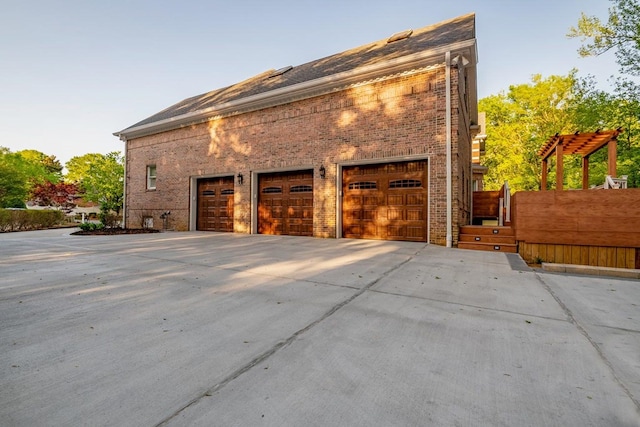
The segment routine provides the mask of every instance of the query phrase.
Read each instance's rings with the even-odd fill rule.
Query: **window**
[[[373,181],[363,181],[359,182],[354,182],[349,184],[348,189],[351,190],[360,190],[373,189],[377,189],[377,183]]]
[[[156,189],[156,165],[148,165],[147,168],[147,189],[149,190]]]
[[[394,188],[417,188],[422,187],[422,184],[420,180],[415,180],[408,179],[404,180],[398,180],[390,181],[389,186],[389,188],[393,189]]]
[[[311,185],[298,185],[296,186],[292,186],[290,189],[290,193],[294,193],[311,192],[313,191],[313,189]]]
[[[280,187],[265,187],[267,188],[263,188],[262,193],[265,194],[278,194],[282,193],[282,188]]]

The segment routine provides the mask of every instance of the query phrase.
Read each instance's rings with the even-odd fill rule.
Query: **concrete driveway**
[[[627,279],[563,275],[529,270],[517,256],[445,248],[417,243],[322,239],[195,232],[116,236],[70,236],[70,229],[0,234],[0,426],[626,426],[640,426],[640,281]]]

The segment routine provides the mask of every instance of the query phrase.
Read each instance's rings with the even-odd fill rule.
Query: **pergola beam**
[[[621,127],[617,129],[609,131],[597,131],[593,133],[582,133],[577,132],[573,134],[563,135],[556,134],[550,138],[540,150],[538,154],[542,157],[542,171],[541,190],[546,190],[548,159],[555,154],[556,160],[556,190],[563,190],[563,159],[564,155],[571,155],[578,154],[582,155],[582,188],[587,190],[589,179],[588,173],[589,160],[589,156],[606,146],[608,147],[608,174],[615,177],[617,172],[616,164],[617,162],[617,137],[622,131]]]

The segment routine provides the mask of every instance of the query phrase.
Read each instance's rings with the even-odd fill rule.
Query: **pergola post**
[[[582,189],[588,189],[589,185],[589,156],[586,156],[582,157]]]
[[[611,139],[608,143],[608,174],[613,177],[617,177],[617,139]]]
[[[559,142],[556,147],[556,190],[558,191],[563,190],[563,149],[562,142]]]
[[[541,190],[547,190],[548,172],[548,164],[549,160],[555,153],[556,163],[556,190],[563,190],[563,161],[564,155],[574,155],[578,154],[582,156],[582,189],[588,189],[589,185],[589,159],[592,154],[607,146],[608,150],[608,176],[617,177],[617,137],[622,131],[622,127],[615,130],[604,131],[598,130],[592,133],[583,133],[575,132],[574,134],[562,135],[556,134],[550,138],[538,152],[542,159],[542,167]]]

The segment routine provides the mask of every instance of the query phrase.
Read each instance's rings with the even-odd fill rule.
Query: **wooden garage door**
[[[259,178],[258,232],[262,234],[308,236],[313,236],[313,171],[303,171],[261,174]]]
[[[373,165],[343,167],[343,237],[427,242],[427,161],[422,161],[404,162]]]
[[[234,191],[234,179],[232,175],[228,177],[202,179],[198,180],[198,199],[197,230],[206,231],[212,231],[233,232]]]

